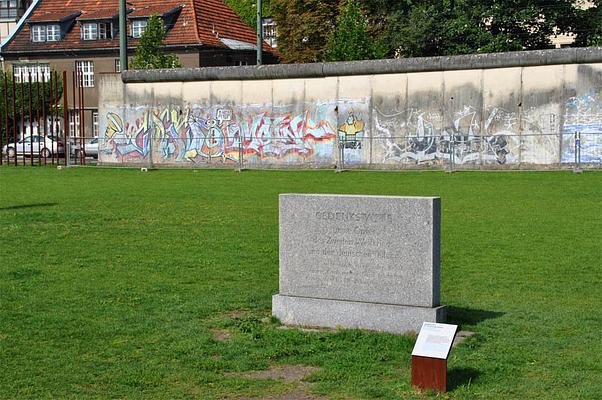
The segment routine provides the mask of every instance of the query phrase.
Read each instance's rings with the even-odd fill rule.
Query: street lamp
[[[263,37],[262,14],[262,0],[257,0],[257,60],[256,65],[262,65],[262,53]]]
[[[126,0],[120,0],[119,5],[119,29],[120,51],[120,70],[123,71],[128,70],[127,45],[127,37]]]

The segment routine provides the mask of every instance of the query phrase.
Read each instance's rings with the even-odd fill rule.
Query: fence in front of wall
[[[505,134],[482,136],[457,134],[429,136],[351,137],[331,135],[320,139],[287,137],[247,137],[235,135],[230,138],[217,134],[199,132],[183,137],[173,134],[157,134],[150,130],[138,136],[130,136],[119,133],[101,139],[99,145],[99,161],[104,165],[155,167],[257,169],[290,168],[382,169],[391,170],[420,169],[460,170],[477,169],[536,169],[573,168],[577,169],[600,168],[602,164],[602,131],[566,131],[562,134],[531,134],[515,135]]]
[[[44,71],[39,69],[32,73],[32,69],[19,74],[0,73],[0,100],[3,104],[0,108],[0,164],[17,166],[30,165],[85,165],[87,157],[86,151],[95,139],[85,133],[85,98],[82,71],[71,72],[71,88],[68,86],[68,71]]]

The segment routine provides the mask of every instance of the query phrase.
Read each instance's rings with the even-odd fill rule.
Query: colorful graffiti
[[[452,123],[443,127],[443,117],[438,113],[430,112],[414,109],[393,114],[385,114],[376,109],[374,117],[376,132],[384,138],[381,142],[384,150],[383,162],[409,163],[420,164],[427,163],[432,164],[440,162],[453,160],[455,164],[481,163],[490,163],[505,164],[512,156],[509,146],[508,131],[494,129],[495,125],[499,124],[501,120],[508,120],[503,110],[497,109],[492,110],[484,124],[484,129],[488,134],[482,136],[477,110],[467,105],[461,110],[454,113]]]
[[[101,142],[100,147],[101,156],[111,155],[123,162],[129,162],[147,158],[150,150],[150,135],[148,118],[138,121],[134,126],[128,123],[124,126],[122,119],[118,114],[110,112],[107,116],[107,123],[104,138]]]
[[[482,111],[471,106],[465,106],[446,119],[439,113],[413,109],[402,112],[386,114],[375,108],[373,112],[376,135],[381,137],[382,163],[425,164],[492,165],[505,165],[521,163],[545,164],[558,162],[559,143],[556,122],[558,118],[553,114],[542,114],[534,110],[528,110],[519,117],[517,112],[511,112],[499,107],[490,107]],[[452,121],[446,125],[444,120]]]
[[[362,141],[364,134],[365,122],[358,118],[351,107],[348,111],[348,115],[344,123],[339,126],[338,130],[339,136],[339,140],[342,146],[347,149],[362,149]]]
[[[188,108],[172,107],[141,107],[124,112],[120,109],[107,110],[101,124],[104,134],[99,141],[101,163],[113,164],[200,165],[208,163],[242,165],[304,165],[329,166],[343,164],[347,166],[371,165],[428,166],[458,165],[475,166],[549,165],[562,163],[602,163],[602,110],[599,90],[583,96],[571,98],[566,104],[565,115],[559,117],[557,107],[546,105],[536,108],[508,110],[500,107],[481,108],[466,105],[444,115],[439,111],[412,109],[384,113],[367,99],[289,106],[193,106]]]
[[[106,117],[106,131],[101,146],[101,162],[146,161],[152,148],[153,162],[170,164],[185,163],[202,163],[211,160],[217,162],[238,162],[243,156],[246,162],[263,162],[267,161],[302,162],[320,161],[321,158],[329,161],[336,138],[336,132],[331,121],[327,119],[314,120],[308,110],[295,114],[289,113],[275,114],[265,111],[250,113],[236,113],[230,108],[213,107],[208,110],[196,107],[190,109],[168,108],[161,109],[145,109],[132,124],[123,124],[120,117],[114,112],[109,112]]]
[[[568,163],[580,162],[583,163],[602,163],[602,107],[600,104],[602,88],[599,88],[591,90],[588,94],[571,98],[566,104],[563,131],[563,144],[562,163]]]

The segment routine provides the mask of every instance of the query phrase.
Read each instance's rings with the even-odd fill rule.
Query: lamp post
[[[126,4],[126,0],[120,0],[119,5],[119,29],[120,51],[120,70],[124,71],[128,69],[127,46],[127,35]]]
[[[263,38],[262,15],[262,0],[257,0],[257,60],[256,65],[262,65],[262,52]]]

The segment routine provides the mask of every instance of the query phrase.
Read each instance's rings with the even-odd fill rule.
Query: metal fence
[[[86,147],[96,139],[86,135],[85,122],[85,101],[83,75],[78,71],[71,72],[71,88],[69,88],[67,72],[37,70],[18,74],[0,73],[0,150],[0,165],[5,164],[17,166],[22,165],[86,165]]]

